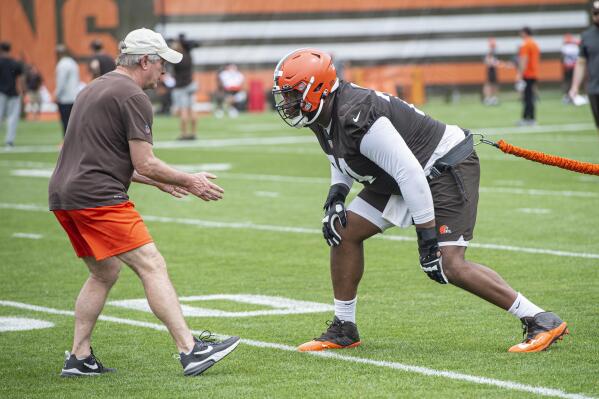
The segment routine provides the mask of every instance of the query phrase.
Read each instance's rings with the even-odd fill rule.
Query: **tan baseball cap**
[[[182,59],[183,55],[169,47],[161,34],[146,28],[140,28],[132,31],[128,33],[121,45],[121,53],[126,54],[144,55],[156,54],[168,62],[175,64],[179,63]]]

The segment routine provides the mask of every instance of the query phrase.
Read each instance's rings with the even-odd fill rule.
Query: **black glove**
[[[341,240],[341,235],[336,231],[335,223],[338,219],[342,227],[347,226],[347,217],[344,202],[346,197],[349,192],[349,188],[343,184],[336,184],[330,187],[329,193],[324,205],[325,215],[322,221],[323,225],[323,235],[326,241],[329,246],[336,246],[340,244]]]
[[[435,228],[428,228],[424,229],[417,229],[418,244],[420,259],[420,264],[423,271],[433,280],[441,284],[447,284],[448,280],[443,271],[441,254],[438,243]]]

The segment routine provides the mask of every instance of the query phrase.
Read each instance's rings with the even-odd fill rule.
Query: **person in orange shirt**
[[[519,51],[519,59],[517,75],[518,82],[524,82],[524,84],[519,86],[523,86],[523,110],[522,119],[519,125],[531,126],[536,124],[535,117],[535,106],[534,102],[535,92],[535,87],[538,77],[539,72],[540,52],[539,46],[532,37],[532,30],[528,27],[524,27],[520,32],[523,42]]]

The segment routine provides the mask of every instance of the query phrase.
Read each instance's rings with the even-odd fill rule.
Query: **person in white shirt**
[[[224,102],[230,118],[234,118],[237,117],[239,113],[239,104],[245,100],[245,92],[243,91],[244,75],[240,72],[235,64],[228,64],[218,75],[219,82],[224,94]],[[217,116],[222,114],[222,109],[219,114],[217,109]]]
[[[79,91],[79,67],[73,58],[69,56],[66,48],[63,44],[59,44],[56,48],[57,57],[59,60],[56,66],[56,83],[55,98],[59,111],[63,128],[63,138],[66,132],[70,115],[76,97]]]

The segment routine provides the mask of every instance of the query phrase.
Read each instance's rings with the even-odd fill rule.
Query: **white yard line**
[[[522,188],[506,187],[479,187],[480,193],[494,193],[524,195],[537,196],[566,197],[594,198],[599,197],[599,189],[597,192],[564,190],[526,189]],[[320,184],[326,184],[330,183],[330,179],[321,177],[312,177],[273,175],[239,173],[219,172],[218,177],[224,178],[255,181],[265,181],[295,183]],[[15,169],[10,171],[10,175],[18,177],[29,177],[48,178],[52,175],[53,169]],[[172,164],[172,167],[191,170],[190,167],[195,167],[195,170],[205,170],[212,171],[209,167],[211,164],[183,165]],[[228,164],[212,164],[213,165],[224,170]]]
[[[292,346],[255,340],[241,339],[243,344],[253,347],[275,349],[292,352],[297,356],[309,355],[349,362],[364,364],[418,374],[426,376],[437,377],[483,385],[489,385],[504,389],[530,393],[544,396],[571,399],[595,399],[582,394],[569,393],[562,390],[546,387],[533,386],[507,380],[502,380],[444,370],[438,370],[426,367],[410,365],[391,361],[382,361],[339,354],[332,352],[308,352],[300,353]],[[74,317],[74,312],[12,301],[0,300],[0,305],[31,311]],[[167,332],[166,326],[160,324],[110,316],[100,315],[99,320],[120,324],[151,329],[157,331]],[[202,332],[193,330],[194,335],[198,335]],[[222,337],[221,333],[217,335]]]
[[[260,146],[310,143],[315,142],[315,138],[311,135],[306,135],[299,136],[285,136],[263,137],[234,138],[224,139],[201,139],[193,141],[157,141],[153,144],[155,149],[186,149],[209,148],[219,148],[235,146]],[[58,147],[45,145],[37,146],[16,146],[8,150],[0,148],[0,154],[21,153],[51,153],[58,152]]]
[[[218,148],[236,146],[260,146],[307,143],[315,143],[315,138],[310,134],[296,136],[253,137],[243,138],[215,139],[202,139],[184,142],[180,141],[158,141],[154,143],[154,148],[170,149]],[[488,128],[472,129],[473,132],[489,135],[507,135],[514,134],[518,135],[550,133],[559,132],[570,132],[590,130],[596,129],[592,124],[584,123],[579,124],[547,125],[541,125],[533,127],[494,127]],[[0,154],[21,153],[49,153],[58,152],[58,147],[55,145],[42,145],[18,146],[18,145],[8,150],[0,148]],[[270,126],[267,130],[272,130]]]
[[[504,135],[511,134],[520,135],[535,134],[561,132],[572,132],[589,130],[591,131],[595,130],[595,126],[590,123],[582,123],[578,124],[543,125],[519,127],[501,127],[479,128],[481,129],[474,128],[470,130],[475,133],[480,133],[488,135]]]
[[[12,234],[13,239],[14,238],[21,238],[38,240],[44,237],[42,236],[44,235],[33,233],[28,233],[16,232]]]
[[[303,234],[322,234],[322,230],[314,228],[257,224],[250,222],[232,222],[212,221],[189,218],[178,218],[149,215],[141,215],[145,221],[164,223],[170,223],[210,228],[246,229],[251,230],[275,232]],[[599,259],[599,253],[572,252],[552,249],[523,247],[488,243],[469,243],[469,247],[476,248],[534,254],[543,254],[564,257],[569,257],[589,259]],[[47,207],[29,204],[18,204],[0,203],[0,209],[9,209],[26,211],[49,212]],[[376,235],[375,238],[384,240],[397,241],[415,241],[415,237],[411,237],[398,235]]]

